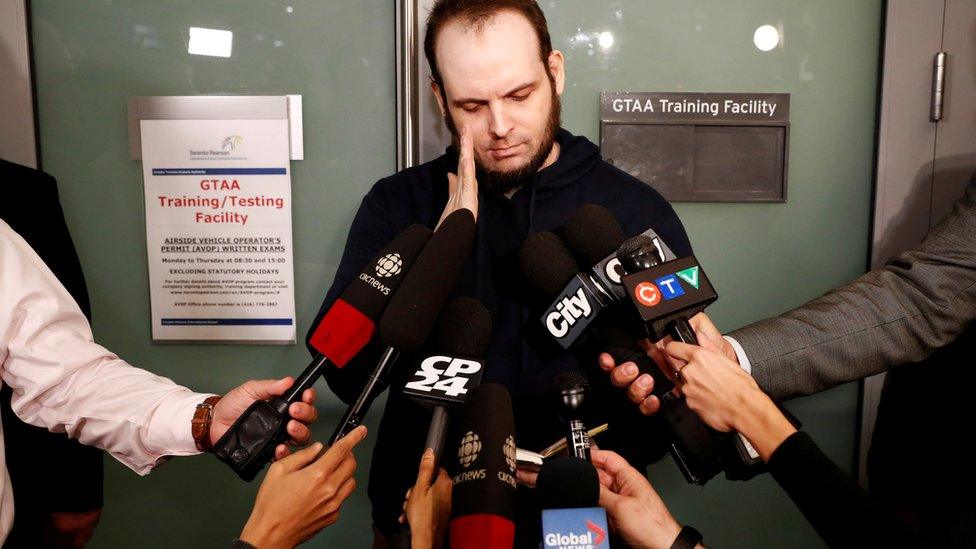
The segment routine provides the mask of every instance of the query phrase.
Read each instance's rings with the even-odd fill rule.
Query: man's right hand
[[[478,207],[478,181],[477,183],[473,147],[473,140],[469,129],[466,125],[462,127],[460,139],[460,147],[458,160],[457,175],[448,172],[449,192],[447,204],[438,222],[437,227],[452,213],[462,208],[470,210],[477,221]]]
[[[613,385],[625,389],[628,397],[646,415],[652,415],[660,409],[659,399],[652,395],[654,385],[653,378],[648,374],[640,374],[636,365],[632,361],[617,365],[609,354],[604,353],[599,356],[600,367],[609,374]],[[694,330],[700,345],[704,348],[716,351],[738,364],[737,355],[729,342],[725,339],[706,314],[702,312],[691,318],[688,322]],[[664,373],[673,380],[675,372],[683,367],[684,363],[668,354],[665,347],[673,340],[667,336],[655,344],[643,339],[640,343],[647,353],[659,366]]]

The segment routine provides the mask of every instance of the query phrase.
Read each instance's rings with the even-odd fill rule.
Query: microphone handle
[[[448,415],[446,407],[442,405],[439,405],[434,408],[432,417],[425,444],[425,448],[431,448],[434,452],[434,470],[436,474],[437,469],[443,449],[448,423]]]
[[[568,423],[567,454],[582,460],[590,461],[590,442],[588,432],[582,420],[578,419],[570,419]]]
[[[334,445],[337,440],[344,436],[363,423],[364,418],[373,400],[383,390],[382,383],[393,364],[399,356],[399,351],[391,347],[387,347],[376,366],[371,373],[356,401],[348,407],[343,417],[329,441],[329,446]]]
[[[291,403],[299,401],[303,392],[315,384],[329,363],[328,358],[319,353],[297,378],[290,389],[282,398],[289,403]]]

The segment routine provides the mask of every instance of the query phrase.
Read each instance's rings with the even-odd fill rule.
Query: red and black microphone
[[[380,320],[380,338],[387,346],[355,401],[349,406],[330,439],[330,445],[361,424],[372,402],[385,388],[386,378],[401,352],[409,352],[419,347],[426,339],[444,303],[455,285],[457,277],[472,248],[475,234],[475,220],[472,212],[465,208],[451,213],[442,223],[419,255]]]
[[[298,401],[305,390],[313,386],[328,365],[341,368],[369,342],[384,311],[432,235],[430,229],[416,223],[401,233],[371,261],[343,293],[321,320],[310,339],[310,343],[318,353],[284,396],[253,403],[235,422],[214,446],[214,454],[228,465],[244,480],[251,481],[272,457],[275,447],[289,437],[285,430],[290,417],[287,410],[291,403]]]
[[[467,402],[461,412],[457,430],[460,436],[457,453],[457,464],[454,468],[451,517],[449,525],[449,544],[452,549],[501,549],[513,547],[515,532],[514,520],[516,508],[516,450],[514,421],[511,397],[502,385],[486,382],[470,392]]]

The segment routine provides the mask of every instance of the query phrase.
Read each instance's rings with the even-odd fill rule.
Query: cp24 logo
[[[417,395],[443,396],[460,402],[468,391],[469,383],[471,387],[476,386],[480,381],[480,376],[482,369],[482,363],[476,360],[439,355],[427,357],[422,363],[419,369],[414,373],[413,380],[405,384],[403,391]]]

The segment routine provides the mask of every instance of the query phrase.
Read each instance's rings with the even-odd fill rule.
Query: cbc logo
[[[506,463],[511,471],[515,471],[516,467],[516,445],[513,436],[508,436],[505,441],[503,450],[506,462]]]
[[[458,458],[461,465],[466,468],[470,466],[477,458],[482,446],[480,439],[477,434],[470,431],[465,434],[460,443],[458,454]]]
[[[402,264],[402,260],[398,253],[393,253],[391,254],[387,254],[378,261],[375,267],[376,273],[381,277],[385,278],[395,276],[401,272]]]
[[[654,283],[645,281],[636,286],[634,292],[635,298],[642,304],[648,307],[652,307],[658,304],[661,300],[661,292]]]

